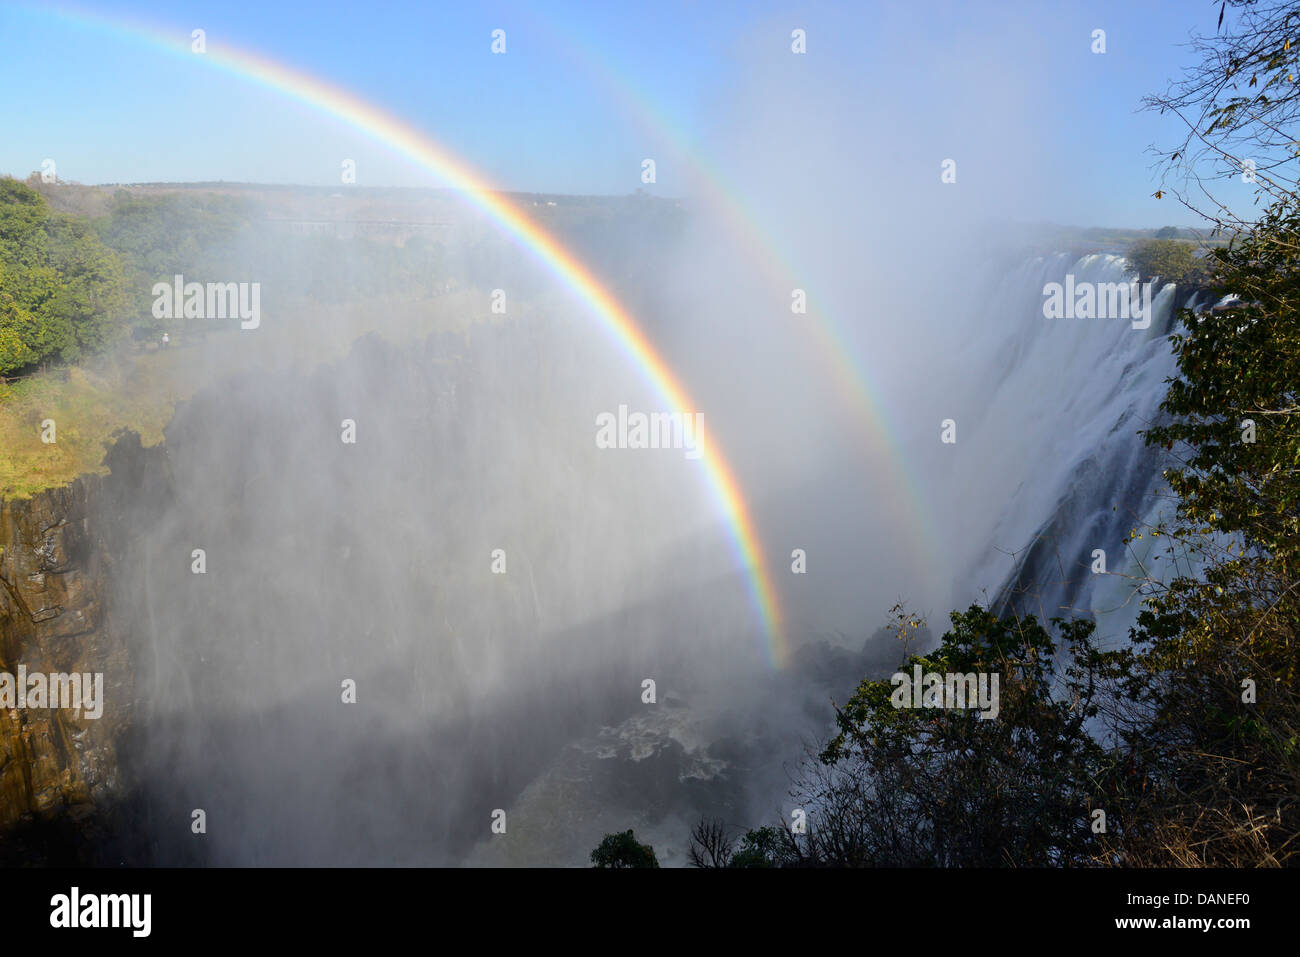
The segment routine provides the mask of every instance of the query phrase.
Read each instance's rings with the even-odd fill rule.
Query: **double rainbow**
[[[694,408],[686,391],[630,313],[605,289],[582,263],[505,196],[491,189],[482,177],[423,132],[369,102],[309,74],[246,50],[216,43],[201,58],[190,53],[190,35],[80,11],[42,7],[34,10],[137,40],[167,52],[203,62],[288,97],[333,118],[419,165],[459,192],[524,245],[551,272],[582,299],[637,366],[668,407],[686,414]],[[776,668],[786,664],[788,648],[777,598],[752,516],[733,472],[717,446],[706,434],[698,436],[699,459],[708,483],[721,508],[743,568],[763,632],[768,661]]]
[[[628,72],[613,67],[600,44],[582,40],[579,32],[554,30],[544,17],[531,17],[528,28],[544,37],[551,46],[563,52],[565,62],[584,71],[592,87],[601,91],[648,136],[666,145],[705,188],[697,194],[728,230],[730,242],[744,250],[748,263],[758,265],[751,274],[766,282],[775,302],[788,307],[791,289],[804,286],[807,269],[800,266],[797,255],[783,243],[780,231],[765,223],[755,204],[732,185],[731,179],[712,158],[689,142],[684,130]],[[815,289],[808,290],[807,313],[796,320],[843,399],[843,407],[853,415],[866,442],[854,443],[868,472],[885,486],[881,491],[904,509],[903,522],[913,533],[905,540],[917,570],[936,567],[939,537],[919,492],[925,485],[909,465],[909,458],[885,411],[887,407],[862,359],[851,343],[844,309],[820,302]]]

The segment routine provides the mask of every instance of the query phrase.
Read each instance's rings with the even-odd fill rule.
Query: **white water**
[[[146,764],[166,862],[255,863],[581,863],[603,833],[632,826],[669,861],[682,862],[688,826],[703,814],[757,826],[784,812],[787,766],[829,718],[828,698],[883,666],[866,655],[806,655],[780,675],[756,669],[751,616],[735,583],[699,575],[686,550],[668,548],[696,512],[663,506],[642,460],[592,456],[589,409],[614,408],[622,393],[565,405],[566,392],[534,382],[534,355],[569,356],[568,389],[596,387],[578,330],[552,331],[540,347],[503,330],[480,343],[472,364],[437,364],[417,349],[364,344],[328,375],[241,383],[188,404],[167,432],[177,502],[162,508],[122,602],[154,649]],[[1175,289],[1160,291],[1147,330],[1120,319],[1045,319],[1042,288],[1050,281],[1126,282],[1126,263],[1113,256],[1047,256],[986,277],[942,317],[932,302],[930,335],[949,329],[938,355],[892,326],[931,400],[905,429],[943,556],[924,579],[888,564],[896,543],[872,524],[898,503],[874,496],[862,473],[826,467],[825,494],[771,497],[799,537],[773,539],[809,547],[822,589],[802,597],[856,653],[896,597],[939,596],[936,612],[995,597],[1015,567],[1010,556],[1047,531],[1048,545],[1025,570],[1043,614],[1098,613],[1102,638],[1122,639],[1137,603],[1123,607],[1123,578],[1090,574],[1093,548],[1105,548],[1112,573],[1130,569],[1122,539],[1149,511],[1160,462],[1135,433],[1153,423],[1174,365],[1166,336]],[[339,461],[336,402],[368,426],[366,455]],[[512,577],[497,583],[488,574],[488,549],[519,527],[533,535],[512,548]],[[330,408],[309,431],[283,426],[276,410]],[[193,807],[205,807],[213,827],[196,852],[184,824]],[[494,808],[510,808],[511,841],[498,840],[485,824]],[[643,676],[658,678],[662,707],[647,713],[639,699]],[[634,574],[619,564],[649,554],[674,573]],[[201,541],[213,565],[202,579],[190,574],[189,550]],[[938,410],[957,421],[957,444],[940,444]],[[339,679],[359,678],[357,705],[340,704]],[[805,584],[783,576],[792,607]],[[758,448],[791,472],[790,455]],[[863,321],[893,321],[877,307]],[[761,438],[773,422],[752,415]]]
[[[960,566],[968,570],[956,586],[970,598],[987,592],[990,599],[1016,567],[1016,552],[1036,595],[1024,609],[1045,616],[1098,615],[1098,635],[1122,637],[1137,609],[1126,578],[1145,555],[1122,544],[1129,532],[1151,518],[1161,459],[1136,433],[1155,424],[1175,362],[1167,337],[1177,290],[1172,284],[1155,283],[1150,326],[1141,330],[1124,318],[1044,318],[1044,286],[1073,274],[1075,283],[1126,283],[1135,277],[1123,257],[1053,255],[1026,262],[997,281],[980,299],[981,321],[968,327],[959,351],[980,374],[965,378],[966,389],[957,405],[958,441],[939,480],[951,494],[952,508],[948,518],[955,542],[978,543]],[[1105,550],[1107,576],[1092,573],[1095,549]],[[1133,545],[1146,550],[1150,536]],[[1025,551],[1042,536],[1036,553]]]
[[[948,565],[931,569],[934,576],[956,575],[957,581],[918,584],[918,593],[933,584],[950,589],[952,607],[996,598],[1017,566],[1010,553],[1019,553],[1023,581],[1032,595],[1021,608],[1040,617],[1093,617],[1104,646],[1124,642],[1140,607],[1132,577],[1161,567],[1151,561],[1158,544],[1148,535],[1125,546],[1130,529],[1154,521],[1164,504],[1157,498],[1163,450],[1147,448],[1138,432],[1156,423],[1168,378],[1177,371],[1168,336],[1178,295],[1174,285],[1154,285],[1150,327],[1136,330],[1129,319],[1048,319],[1043,316],[1044,286],[1073,274],[1076,283],[1126,283],[1134,276],[1123,258],[1109,255],[1052,255],[1023,262],[1011,270],[986,269],[987,286],[968,296],[964,329],[947,358],[960,360],[960,374],[936,375],[930,385],[958,424],[958,442],[935,449],[937,432],[918,434],[916,453],[930,484],[925,493]],[[618,724],[573,745],[566,757],[538,777],[519,804],[522,820],[549,821],[566,814],[545,847],[514,847],[515,858],[485,840],[470,859],[477,863],[585,862],[585,848],[567,848],[562,832],[576,820],[593,825],[595,833],[633,826],[666,863],[683,864],[688,826],[703,813],[756,825],[779,815],[781,776],[763,762],[788,764],[799,757],[795,735],[773,732],[747,752],[744,769],[723,758],[719,738],[729,725],[707,714],[707,698]],[[811,717],[840,678],[852,685],[896,651],[892,639],[876,640],[877,658],[848,658],[827,679],[802,662],[757,694],[788,722],[796,701],[805,700]],[[640,765],[647,781],[665,773],[706,781],[741,780],[754,821],[714,791],[679,789],[673,802],[631,801],[613,782]],[[847,602],[833,601],[834,608],[850,644],[882,621],[883,607],[866,619],[845,618]],[[1108,575],[1092,574],[1093,549],[1106,551]],[[867,549],[855,564],[860,580],[874,572]],[[853,526],[841,509],[841,537]],[[835,588],[853,589],[852,576],[844,576]],[[933,616],[934,634],[947,622]],[[879,605],[879,588],[866,590]],[[754,713],[744,723],[754,733]]]

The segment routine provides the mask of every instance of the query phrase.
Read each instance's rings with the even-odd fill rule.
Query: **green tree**
[[[35,362],[39,356],[33,346],[37,338],[38,322],[31,314],[17,305],[12,296],[5,290],[2,275],[0,275],[0,374],[25,367]]]
[[[970,707],[912,707],[906,690],[892,679],[864,681],[845,705],[836,709],[837,734],[806,762],[793,794],[806,814],[806,828],[797,834],[792,827],[755,832],[738,855],[768,866],[984,866],[1068,865],[1088,862],[1095,850],[1090,829],[1090,812],[1096,805],[1099,778],[1108,766],[1107,752],[1087,732],[1087,722],[1098,715],[1105,687],[1125,671],[1124,653],[1098,651],[1091,642],[1093,622],[1052,620],[1062,645],[1032,617],[1003,617],[975,605],[951,615],[952,627],[931,654],[906,656],[900,672],[911,680],[917,665],[924,674],[987,676],[998,675],[997,715]],[[905,622],[905,634],[914,634],[920,622]]]
[[[748,831],[741,839],[735,851],[730,857],[727,866],[731,868],[768,868],[779,867],[794,861],[788,851],[786,834],[779,828],[768,826]]]
[[[656,868],[660,866],[651,846],[637,842],[632,829],[623,832],[607,834],[595,850],[591,852],[590,858],[594,867],[600,869],[641,868]]]
[[[1234,866],[1300,862],[1300,558],[1300,204],[1290,198],[1273,206],[1251,232],[1214,254],[1214,292],[1241,296],[1228,308],[1198,315],[1184,309],[1173,343],[1179,370],[1162,407],[1172,420],[1145,433],[1148,443],[1166,447],[1176,463],[1163,473],[1178,501],[1175,516],[1152,530],[1168,540],[1169,558],[1181,574],[1146,583],[1147,603],[1135,635],[1142,650],[1129,697],[1135,705],[1125,734],[1137,773],[1126,795],[1128,830],[1117,852],[1131,863]]]
[[[799,864],[799,856],[792,852],[792,846],[788,836],[781,828],[769,826],[749,830],[736,842],[728,838],[725,826],[718,820],[701,819],[692,830],[688,858],[692,866],[704,869],[737,868],[774,868]]]
[[[53,360],[69,361],[105,348],[124,331],[127,305],[126,282],[120,259],[102,244],[88,222],[50,210],[44,199],[28,186],[11,179],[0,179],[0,374],[13,374],[38,363]]]
[[[103,244],[117,253],[125,264],[130,292],[129,308],[139,330],[151,337],[159,333],[167,323],[152,316],[153,285],[158,282],[170,282],[177,273],[198,281],[215,276],[225,281],[248,271],[254,262],[264,265],[285,254],[284,250],[252,244],[247,229],[253,212],[246,202],[215,194],[173,194],[141,196],[118,190],[108,204],[107,213],[94,222],[94,227]]]
[[[1184,285],[1199,286],[1204,282],[1205,272],[1204,266],[1194,244],[1174,239],[1157,238],[1137,241],[1126,256],[1144,282],[1158,277],[1163,281]]]

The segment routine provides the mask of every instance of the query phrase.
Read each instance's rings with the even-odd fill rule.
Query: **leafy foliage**
[[[704,869],[733,868],[775,868],[798,864],[798,856],[791,853],[791,844],[786,833],[780,828],[769,826],[749,830],[734,842],[727,836],[727,830],[720,821],[706,819],[698,822],[692,831],[688,856],[692,866]]]
[[[1204,266],[1193,244],[1175,239],[1158,238],[1138,241],[1128,252],[1127,258],[1138,272],[1142,282],[1158,277],[1164,282],[1173,282],[1183,286],[1197,286],[1203,283],[1205,274]]]
[[[1197,315],[1184,309],[1174,343],[1181,375],[1171,383],[1163,407],[1173,422],[1147,431],[1147,441],[1175,450],[1180,463],[1163,473],[1179,500],[1175,519],[1155,529],[1169,539],[1172,556],[1193,572],[1150,585],[1136,637],[1143,649],[1129,697],[1137,707],[1126,724],[1130,752],[1141,768],[1141,790],[1128,794],[1130,834],[1120,853],[1133,862],[1229,865],[1300,862],[1300,614],[1300,239],[1300,206],[1293,197],[1275,205],[1248,236],[1215,253],[1215,290],[1241,295],[1228,309]]]
[[[1188,455],[1182,465],[1164,474],[1180,501],[1180,514],[1192,524],[1221,532],[1241,533],[1252,548],[1269,554],[1273,561],[1294,565],[1300,535],[1300,312],[1300,207],[1290,202],[1272,208],[1252,234],[1213,254],[1216,270],[1214,289],[1220,296],[1231,292],[1241,298],[1229,308],[1197,315],[1185,310],[1179,315],[1183,331],[1171,337],[1182,375],[1171,383],[1162,409],[1176,417],[1175,423],[1148,431],[1147,442],[1169,446],[1179,442]],[[1253,441],[1244,440],[1247,420],[1254,425]]]
[[[127,314],[127,288],[121,260],[104,246],[88,222],[50,210],[42,197],[28,186],[11,179],[0,179],[0,375],[17,373],[48,360],[72,361],[103,349],[124,330]]]
[[[1092,622],[1052,619],[1069,663],[1059,672],[1057,640],[1033,618],[1000,617],[975,605],[951,615],[952,626],[933,653],[909,656],[902,670],[909,677],[917,664],[925,672],[999,675],[1000,712],[992,721],[972,709],[899,707],[890,680],[866,680],[836,715],[838,728],[800,788],[813,809],[806,836],[793,836],[791,845],[806,862],[844,866],[977,866],[1071,864],[1086,859],[1090,851],[1088,819],[1094,778],[1105,752],[1087,733],[1085,722],[1096,715],[1099,686],[1123,664],[1118,654],[1098,652],[1091,643]]]
[[[656,868],[660,866],[651,846],[637,842],[632,829],[622,832],[607,834],[590,856],[593,866],[598,869],[647,868]]]

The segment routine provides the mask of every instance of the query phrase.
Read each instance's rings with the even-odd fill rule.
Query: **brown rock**
[[[0,501],[0,671],[16,675],[20,664],[30,673],[103,673],[103,716],[96,720],[70,709],[0,708],[0,837],[21,823],[61,816],[73,822],[89,813],[86,808],[112,802],[118,748],[131,719],[132,682],[126,640],[114,632],[107,610],[107,575],[112,563],[104,540],[103,480],[93,475],[22,501]]]

